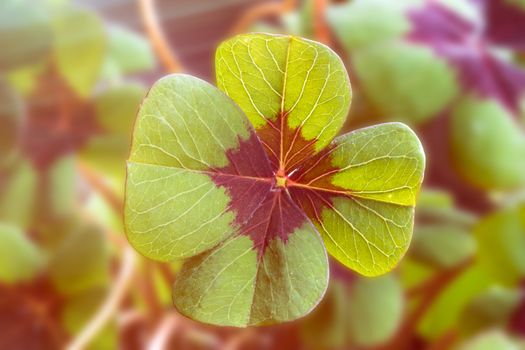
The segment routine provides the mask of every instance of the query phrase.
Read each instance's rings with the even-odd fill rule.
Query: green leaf
[[[92,288],[101,287],[105,286],[109,280],[109,253],[106,240],[104,234],[100,228],[91,224],[77,222],[76,225],[69,226],[71,229],[53,253],[50,261],[49,270],[52,282],[57,290],[66,295],[72,295],[80,293]]]
[[[470,230],[473,225],[477,223],[478,219],[475,214],[469,212],[461,209],[455,206],[454,200],[449,192],[438,190],[432,190],[426,189],[421,192],[417,202],[418,211],[416,220],[426,224],[441,224],[451,225],[456,227]]]
[[[400,325],[403,317],[404,301],[403,292],[396,278],[390,275],[377,278],[360,278],[353,282],[350,288],[349,304],[350,324],[350,336],[354,344],[365,347],[382,344],[393,336]]]
[[[222,43],[216,51],[216,70],[218,87],[236,102],[245,113],[255,128],[259,137],[269,152],[271,163],[278,163],[284,170],[293,169],[294,165],[325,147],[339,131],[345,120],[350,106],[351,92],[348,76],[341,60],[332,50],[322,44],[296,37],[261,34],[250,34],[237,36]],[[287,135],[282,141],[277,141],[283,134]]]
[[[433,209],[449,209],[454,207],[454,201],[451,194],[443,190],[431,189],[425,188],[427,189],[422,190],[417,200],[417,205],[420,210],[424,208],[432,210]]]
[[[174,287],[174,302],[179,311],[194,319],[209,323],[238,326],[282,322],[301,317],[316,305],[326,289],[328,274],[327,258],[320,238],[313,227],[295,205],[279,191],[271,191],[272,185],[268,177],[272,175],[263,149],[244,115],[227,97],[214,87],[198,79],[183,75],[173,75],[162,79],[155,84],[142,104],[136,124],[128,168],[125,221],[129,241],[141,253],[153,259],[165,261],[194,256],[186,261]],[[288,221],[281,221],[285,214]]]
[[[100,19],[94,14],[87,11],[73,9],[69,9],[61,12],[57,13],[52,22],[55,41],[54,54],[57,66],[60,73],[79,96],[86,97],[90,95],[100,76],[101,71],[106,48],[106,40],[104,28]]]
[[[21,230],[14,226],[2,223],[0,223],[0,257],[0,281],[4,283],[13,284],[17,282],[25,281],[29,280],[35,276],[42,264],[42,257],[38,249],[31,240],[29,240]]]
[[[323,237],[330,253],[344,264],[363,274],[377,275],[390,271],[407,249],[413,222],[413,208],[424,168],[424,156],[418,139],[405,125],[391,124],[363,130],[343,136],[335,141],[326,152],[311,160],[306,159],[327,145],[344,121],[350,101],[350,90],[344,68],[338,57],[324,46],[300,38],[256,34],[238,36],[223,43],[218,48],[216,58],[218,84],[244,111],[254,126],[276,170],[294,174],[289,177],[292,187],[289,191],[317,226]],[[375,224],[375,230],[368,235],[370,220]],[[351,194],[352,199],[342,198]],[[322,201],[320,206],[312,203]]]
[[[487,274],[478,264],[473,264],[448,284],[431,306],[418,325],[419,332],[425,337],[429,339],[434,339],[456,325],[463,310],[467,306],[471,299],[486,290],[493,284],[493,280]]]
[[[315,349],[336,349],[343,348],[348,342],[349,312],[348,314],[349,300],[345,285],[337,280],[331,280],[325,297],[318,307],[299,324],[301,331],[301,336],[305,343]]]
[[[410,24],[405,15],[404,10],[407,5],[400,1],[382,0],[355,0],[347,3],[333,5],[328,8],[327,17],[328,22],[334,31],[337,37],[343,45],[349,52],[401,37],[410,30]]]
[[[246,235],[233,238],[206,253],[189,260],[179,274],[174,290],[174,302],[177,308],[191,318],[212,323],[237,326],[279,323],[299,318],[309,312],[318,303],[326,288],[328,275],[326,257],[320,240],[310,225],[306,225],[292,232],[288,241],[284,243],[280,240],[271,240],[262,259],[258,259],[251,240]]]
[[[125,171],[125,167],[121,160],[127,157],[129,151],[130,137],[133,125],[140,102],[145,94],[145,89],[140,85],[132,84],[111,88],[94,97],[97,124],[102,128],[102,132],[90,137],[88,142],[79,153],[82,159],[107,174],[113,174],[120,175]]]
[[[422,122],[434,116],[449,104],[459,91],[453,71],[446,62],[435,55],[430,48],[399,42],[391,42],[383,45],[378,45],[357,51],[353,56],[353,64],[357,75],[367,96],[383,113],[386,118],[405,121],[415,124]]]
[[[520,216],[519,208],[509,208],[492,214],[482,219],[475,228],[474,233],[478,243],[478,261],[493,277],[503,283],[511,285],[522,279],[525,275],[525,256],[523,252],[525,248],[525,223]]]
[[[187,259],[174,286],[174,303],[182,313],[194,319],[215,324],[239,326],[267,324],[289,321],[305,315],[318,303],[326,288],[328,271],[327,257],[317,230],[321,230],[330,252],[345,264],[363,274],[374,275],[385,273],[394,267],[406,250],[412,231],[415,198],[421,184],[424,167],[424,155],[419,140],[406,125],[395,123],[360,130],[343,136],[330,143],[344,121],[350,102],[350,89],[347,75],[339,58],[325,46],[300,38],[259,34],[237,36],[220,45],[216,55],[218,85],[239,105],[240,109],[220,91],[198,79],[182,75],[169,76],[157,82],[143,101],[135,127],[128,169],[126,196],[125,223],[129,241],[140,252],[150,258],[165,261],[183,258]]]
[[[438,267],[449,268],[459,265],[474,255],[476,248],[476,241],[469,233],[460,227],[448,224],[435,224],[422,226],[415,230],[414,236],[410,252],[413,257],[419,260]]]
[[[6,0],[1,2],[0,7],[0,48],[0,71],[9,70],[40,61],[46,59],[50,51],[52,43],[51,26],[50,28],[49,17],[43,2]]]
[[[46,196],[40,204],[40,212],[55,218],[71,215],[75,207],[76,195],[76,161],[74,156],[65,156],[54,162],[46,172],[45,177],[47,181],[45,186]]]
[[[411,238],[414,219],[414,206],[424,172],[425,159],[421,144],[413,132],[406,125],[398,123],[388,123],[355,131],[337,138],[328,149],[306,163],[290,180],[302,182],[301,188],[307,190],[302,193],[291,187],[291,194],[302,207],[318,228],[331,255],[350,268],[368,276],[374,276],[386,273],[392,269],[406,252]],[[313,165],[315,169],[309,172]]]
[[[33,92],[34,92],[38,82],[38,78],[43,75],[42,73],[46,66],[45,64],[41,62],[8,72],[6,76],[7,80],[11,85],[16,92],[25,97],[27,97]]]
[[[150,70],[154,68],[155,64],[155,60],[152,49],[148,40],[144,37],[136,33],[121,27],[111,27],[109,33],[109,49],[107,58],[111,63],[111,64],[116,66],[120,74],[130,74]]]
[[[409,256],[407,256],[399,266],[399,277],[402,284],[405,289],[409,289],[420,285],[429,279],[435,271],[432,267],[427,264],[424,264],[419,261],[417,261]]]
[[[37,184],[37,175],[29,162],[22,159],[17,159],[9,168],[4,170],[5,173],[0,172],[0,176],[6,176],[0,190],[0,221],[11,223],[23,228],[27,228],[31,223],[35,209]]]
[[[463,175],[472,183],[483,188],[492,189],[512,189],[525,183],[525,162],[521,161],[525,158],[525,137],[517,122],[507,110],[495,101],[470,97],[462,100],[453,111],[452,122],[452,146],[455,163]]]
[[[217,187],[206,171],[226,166],[229,162],[226,151],[240,148],[239,143],[250,136],[250,127],[234,104],[214,88],[201,80],[183,75],[173,75],[160,80],[152,87],[142,105],[136,123],[128,166],[126,221],[128,238],[138,251],[149,257],[166,261],[192,256],[211,248],[230,234],[234,214],[227,210],[229,198],[225,190]],[[198,236],[203,236],[204,240],[194,241]],[[197,215],[197,221],[191,217],[201,213],[205,215]],[[147,198],[144,193],[152,193]]]

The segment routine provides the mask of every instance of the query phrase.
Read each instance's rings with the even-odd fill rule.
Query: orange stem
[[[237,34],[245,32],[255,23],[259,20],[265,17],[278,15],[286,13],[294,9],[297,5],[297,0],[284,0],[280,2],[267,2],[260,4],[258,4],[248,9],[241,17],[233,27],[230,34]]]
[[[314,0],[314,34],[316,39],[321,42],[327,45],[331,44],[331,39],[330,30],[327,24],[326,19],[326,13],[328,5],[328,0]]]
[[[115,193],[102,176],[88,166],[82,163],[83,162],[78,162],[78,168],[87,182],[91,185],[90,186],[97,190],[111,206],[115,212],[121,214],[123,211],[123,199]]]
[[[139,0],[140,10],[146,31],[150,39],[154,49],[165,68],[168,72],[173,73],[184,71],[183,66],[182,65],[169,45],[166,37],[160,25],[155,8],[154,0]]]

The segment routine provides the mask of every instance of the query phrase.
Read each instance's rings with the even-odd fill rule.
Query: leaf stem
[[[101,306],[98,311],[90,320],[80,333],[72,341],[66,348],[68,350],[80,350],[85,349],[88,345],[103,328],[115,313],[117,310],[126,293],[135,272],[135,263],[136,257],[134,252],[131,247],[126,247],[124,250],[120,270],[114,285],[103,304]]]
[[[166,37],[160,25],[155,7],[154,0],[139,0],[140,12],[146,31],[152,43],[154,49],[166,70],[171,73],[181,72],[184,71],[183,66],[169,45]]]
[[[321,42],[327,45],[331,45],[331,37],[330,30],[327,24],[326,19],[326,12],[328,5],[328,0],[314,0],[314,34],[316,39]]]
[[[114,211],[118,214],[122,214],[124,205],[123,201],[121,197],[117,195],[104,178],[94,170],[87,165],[81,162],[77,162],[77,166],[84,178],[89,184],[92,187],[98,191],[111,206]]]
[[[155,274],[154,263],[149,260],[145,260],[143,264],[143,270],[141,274],[137,276],[139,281],[138,282],[139,289],[148,306],[151,311],[152,318],[158,318],[162,315],[163,311],[163,306],[159,300],[157,296],[155,287],[154,282]]]
[[[279,2],[266,2],[258,4],[248,9],[240,18],[235,24],[232,28],[231,34],[237,34],[246,32],[250,27],[252,25],[259,20],[265,17],[271,16],[275,16],[292,11],[297,5],[297,0],[284,0]]]
[[[224,350],[236,350],[241,348],[247,343],[256,338],[257,334],[252,330],[254,329],[244,329],[246,330],[242,330],[237,334],[231,337],[227,342],[224,347]]]
[[[176,330],[180,328],[181,324],[179,317],[174,314],[168,314],[163,317],[160,323],[147,346],[147,350],[162,350],[166,349],[169,342],[171,336]]]

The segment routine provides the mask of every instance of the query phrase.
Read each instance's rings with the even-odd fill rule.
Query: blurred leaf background
[[[0,4],[0,324],[0,349],[429,349],[525,349],[525,2],[521,0],[310,0],[298,1],[214,0],[3,0]],[[168,73],[185,72],[212,81],[214,52],[218,43],[234,33],[261,31],[297,35],[320,41],[337,50],[350,73],[354,94],[350,115],[343,131],[390,120],[407,122],[419,134],[426,149],[428,166],[424,189],[419,198],[415,234],[409,253],[394,272],[378,278],[362,278],[332,262],[330,287],[322,304],[304,319],[279,326],[245,329],[221,328],[202,325],[179,316],[172,307],[171,288],[181,264],[158,264],[140,257],[128,246],[121,223],[125,165],[132,126],[139,103],[154,80]]]

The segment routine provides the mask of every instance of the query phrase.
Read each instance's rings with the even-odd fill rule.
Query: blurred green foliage
[[[471,39],[491,55],[497,51],[500,66],[513,71],[478,69],[478,85],[496,86],[492,94],[482,94],[461,80],[461,68],[437,53],[435,42],[415,41],[410,36],[415,27],[411,14],[424,8],[425,0],[349,0],[331,2],[324,17],[332,35],[329,45],[339,51],[351,75],[354,99],[348,129],[359,123],[367,125],[383,120],[403,120],[418,129],[429,152],[427,185],[439,188],[426,190],[419,198],[413,245],[397,270],[384,277],[369,280],[350,275],[339,278],[335,267],[326,298],[308,317],[291,325],[252,331],[262,339],[258,344],[313,349],[348,349],[380,346],[404,336],[414,349],[426,348],[453,334],[452,348],[470,350],[523,349],[524,331],[516,321],[523,314],[525,260],[525,133],[525,103],[519,79],[524,63],[523,46],[495,45],[488,29],[495,27],[494,16],[484,16],[473,0],[434,0],[469,23],[482,23],[481,38],[463,32],[459,37]],[[141,35],[113,24],[95,13],[63,1],[4,0],[0,2],[0,222],[0,324],[6,335],[11,324],[23,323],[22,337],[13,348],[21,348],[32,339],[43,347],[49,334],[59,331],[62,344],[80,333],[110,292],[121,250],[106,237],[109,230],[121,231],[120,214],[114,214],[104,197],[92,190],[77,165],[84,164],[103,175],[109,187],[122,193],[124,161],[129,147],[129,135],[139,103],[146,90],[139,75],[157,68],[149,42]],[[302,1],[296,10],[284,14],[276,21],[255,23],[264,30],[316,38],[314,1]],[[32,113],[30,106],[43,101],[59,110],[69,111],[73,100],[90,110],[81,116],[97,125],[97,132],[65,152],[60,140],[67,134],[79,140],[82,127],[72,112],[65,120],[75,120],[64,128],[58,114],[42,123],[44,113]],[[95,338],[92,349],[113,349],[124,342],[114,321]],[[36,165],[26,143],[48,135],[39,148],[48,150],[59,144],[45,168]],[[126,308],[145,312],[151,308],[137,283],[126,301]],[[140,338],[162,316],[156,315],[127,327],[126,339]],[[155,287],[165,313],[173,311],[167,287],[157,270]],[[524,43],[522,22],[507,14],[504,18],[514,43]],[[414,327],[406,328],[408,320],[432,291],[436,292]],[[505,0],[497,3],[512,5],[512,14],[519,17],[525,6],[524,0]],[[500,99],[519,94],[520,108],[510,108]],[[51,79],[67,87],[59,94],[51,93]],[[239,334],[232,330],[206,330],[210,335]],[[187,335],[203,328],[193,323],[180,333]],[[42,312],[33,307],[36,299],[39,305],[52,305]],[[175,276],[181,266],[175,265],[167,269]],[[457,44],[458,54],[467,48],[465,42]],[[217,32],[212,21],[201,25]],[[485,0],[489,13],[496,2]],[[219,0],[202,4],[217,8]],[[29,125],[37,125],[38,133],[30,133]],[[57,96],[67,96],[65,103],[57,101]],[[141,276],[149,273],[142,265]]]

